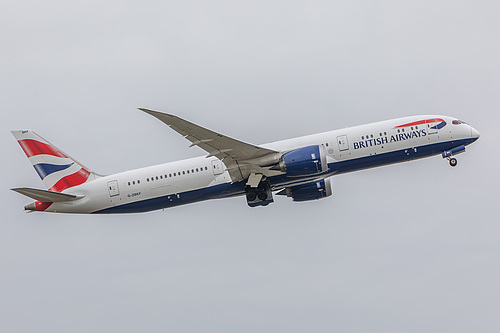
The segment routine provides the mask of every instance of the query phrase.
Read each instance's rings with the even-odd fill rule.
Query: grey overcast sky
[[[498,154],[500,85],[500,2],[451,0],[265,1],[19,1],[4,2],[0,14],[0,98],[2,110],[0,141],[2,152],[0,247],[0,330],[4,332],[500,332],[500,251]],[[99,173],[106,174],[204,154],[162,123],[135,108],[146,107],[170,112],[227,135],[257,144],[391,118],[417,114],[446,114],[467,121],[481,132],[481,139],[470,147],[453,169],[440,157],[334,177],[332,198],[300,205],[280,196],[270,207],[250,209],[243,198],[212,201],[145,214],[117,216],[84,216],[25,213],[21,210],[30,200],[8,190],[17,186],[43,187],[9,130],[31,128]]]

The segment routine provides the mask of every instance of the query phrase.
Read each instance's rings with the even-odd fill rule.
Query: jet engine
[[[298,177],[317,174],[320,174],[328,170],[326,149],[325,149],[324,145],[315,145],[304,147],[284,153],[281,157],[278,164],[271,169],[274,170],[280,170],[290,177]]]
[[[329,178],[321,180],[296,186],[288,187],[276,194],[285,195],[294,199],[292,200],[298,202],[322,199],[332,195],[332,190],[330,180]]]

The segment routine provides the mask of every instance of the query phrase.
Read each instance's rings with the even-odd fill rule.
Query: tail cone
[[[30,204],[25,206],[24,209],[28,211],[36,211],[36,206],[35,202],[34,202]]]

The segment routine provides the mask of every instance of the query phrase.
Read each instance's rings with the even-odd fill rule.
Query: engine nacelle
[[[324,145],[314,145],[300,148],[286,153],[281,156],[279,163],[279,170],[278,166],[274,168],[286,173],[289,177],[297,177],[318,174],[325,172],[328,170],[326,149],[325,149]]]
[[[299,202],[304,201],[316,200],[328,197],[332,195],[332,190],[330,180],[329,178],[317,181],[305,184],[295,186],[287,188],[283,191],[277,194],[285,194],[289,197],[292,197],[294,202],[295,201]]]

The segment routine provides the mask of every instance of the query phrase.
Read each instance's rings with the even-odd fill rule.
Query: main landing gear
[[[451,167],[453,167],[457,166],[458,163],[456,158],[450,158],[449,161]]]
[[[257,175],[253,173],[250,177],[246,187],[245,188],[247,203],[250,207],[263,206],[267,206],[268,204],[273,202],[272,190],[269,181],[264,178],[261,174]]]

